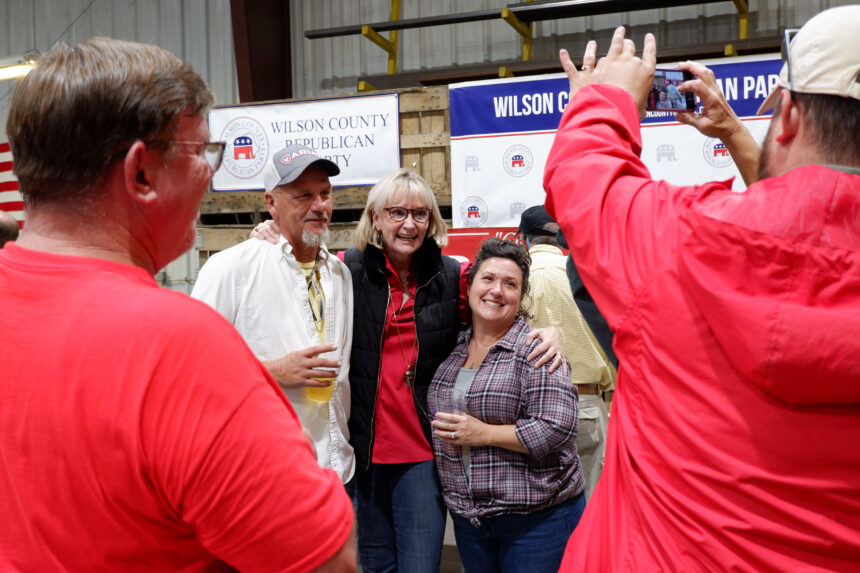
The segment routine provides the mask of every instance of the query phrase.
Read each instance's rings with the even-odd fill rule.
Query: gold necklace
[[[401,354],[406,365],[406,370],[404,374],[403,379],[407,386],[407,388],[411,388],[415,378],[416,368],[414,364],[417,342],[417,331],[416,337],[413,341],[409,360],[406,359],[405,349],[403,343],[402,334],[398,322],[400,316],[407,301],[407,296],[409,293],[407,286],[402,284],[404,293],[399,311],[393,310],[394,325],[397,331],[398,340],[401,350]],[[389,284],[389,296],[391,296],[391,288]],[[413,304],[413,324],[414,322],[414,302]]]

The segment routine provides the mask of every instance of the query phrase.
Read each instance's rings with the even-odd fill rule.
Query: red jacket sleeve
[[[544,179],[547,210],[561,226],[584,282],[613,329],[618,328],[618,322],[633,298],[674,249],[677,203],[686,188],[652,180],[649,171],[639,158],[642,147],[638,112],[633,98],[619,87],[606,85],[592,85],[581,89],[566,108],[548,158]]]

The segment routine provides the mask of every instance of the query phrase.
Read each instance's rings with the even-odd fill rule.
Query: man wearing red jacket
[[[706,67],[683,64],[699,77],[681,87],[696,92],[705,106],[701,115],[682,115],[678,119],[721,137],[750,185],[745,193],[732,193],[730,180],[685,188],[653,180],[641,160],[640,122],[655,69],[656,40],[648,33],[641,60],[619,27],[606,57],[595,67],[596,44],[589,42],[580,72],[564,50],[560,55],[573,92],[546,166],[547,209],[562,227],[584,281],[614,331],[620,367],[613,405],[603,476],[566,551],[561,571],[849,571],[860,566],[860,450],[854,445],[860,433],[860,169],[860,5],[826,10],[809,21],[791,41],[778,86],[762,107],[776,107],[759,162],[752,139],[728,109]]]

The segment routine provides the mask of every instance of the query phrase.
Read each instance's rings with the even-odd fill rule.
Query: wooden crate
[[[399,94],[399,115],[401,154],[401,165],[419,172],[430,185],[444,213],[449,213],[451,204],[449,97],[447,86],[390,90]],[[269,217],[262,192],[210,192],[205,195],[200,209],[204,221],[211,215],[232,215],[243,222],[235,224],[200,225],[199,262],[201,266],[210,255],[243,241],[256,223]],[[342,250],[352,246],[352,233],[365,206],[370,186],[352,186],[334,188],[335,223],[331,225],[331,237],[328,247],[332,250]]]

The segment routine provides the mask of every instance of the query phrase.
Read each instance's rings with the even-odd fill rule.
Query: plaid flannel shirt
[[[484,422],[498,425],[515,424],[517,436],[529,453],[525,454],[491,446],[471,447],[471,480],[467,481],[458,446],[452,445],[433,435],[433,446],[445,501],[449,510],[479,526],[480,518],[510,513],[531,513],[557,504],[583,492],[583,481],[575,441],[578,428],[577,391],[561,368],[550,374],[546,365],[536,369],[525,359],[538,340],[527,346],[524,339],[531,329],[520,315],[502,339],[491,348],[479,369],[466,396],[466,412]],[[468,353],[468,345],[472,329],[462,332],[452,353],[438,368],[430,387],[428,399],[431,411],[437,410],[437,404],[449,404],[457,375]]]

